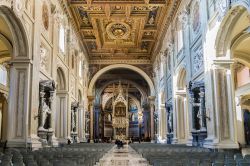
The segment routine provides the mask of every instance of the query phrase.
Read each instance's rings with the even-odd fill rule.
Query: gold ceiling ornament
[[[110,65],[116,60],[128,60],[139,60],[143,59],[148,60],[153,60],[157,54],[161,47],[163,38],[172,20],[181,1],[179,0],[172,0],[168,1],[164,0],[103,0],[88,0],[88,4],[86,0],[81,0],[77,1],[73,0],[69,0],[69,5],[71,13],[82,37],[82,41],[86,47],[87,54],[88,54],[91,61],[105,61],[106,64],[108,59]],[[92,31],[94,35],[87,34],[86,31]]]
[[[106,31],[108,35],[110,38],[111,39],[128,39],[130,34],[130,26],[127,24],[123,22],[113,22],[109,24],[108,24],[106,28]]]

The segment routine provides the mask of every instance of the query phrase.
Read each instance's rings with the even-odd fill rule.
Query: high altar
[[[128,99],[127,101],[128,95],[125,96],[123,92],[123,89],[120,82],[118,87],[119,93],[113,102],[112,120],[112,124],[114,131],[114,137],[112,138],[116,139],[123,140],[128,138],[129,134],[129,123],[128,104]]]

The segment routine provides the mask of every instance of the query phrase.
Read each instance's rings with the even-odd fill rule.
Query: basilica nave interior
[[[183,156],[183,160],[176,164],[184,165],[184,158],[195,158],[204,162],[199,165],[212,164],[227,164],[229,156],[234,154],[233,163],[239,165],[244,162],[249,165],[250,121],[250,0],[96,0],[0,0],[0,145],[1,149],[0,160],[10,164],[22,162],[26,165],[55,165],[53,159],[65,161],[64,164],[70,165],[74,154],[77,158],[77,165],[112,165],[123,165],[140,162],[146,165],[172,165],[176,156]],[[115,140],[132,143],[119,150],[113,147]],[[117,158],[117,153],[127,153],[127,158],[123,160],[118,157],[117,161],[111,158]],[[223,162],[219,161],[218,156],[223,156]],[[92,153],[91,148],[98,150]],[[59,153],[64,153],[59,158]]]

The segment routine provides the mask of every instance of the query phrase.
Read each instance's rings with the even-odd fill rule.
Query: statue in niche
[[[53,131],[51,127],[52,126],[51,123],[52,117],[51,119],[52,111],[51,107],[52,105],[53,97],[55,89],[55,84],[53,80],[42,80],[44,81],[40,81],[39,86],[40,93],[39,100],[40,100],[39,105],[39,114],[38,112],[39,121],[38,125],[39,125],[38,131],[38,135],[41,139],[41,142],[45,144],[46,145],[50,144],[52,140]]]
[[[172,111],[169,111],[168,122],[169,133],[172,133],[173,131],[173,124],[172,126],[173,120],[173,115]]]
[[[135,119],[135,115],[136,114],[132,113],[131,119],[134,123]]]
[[[250,113],[248,109],[243,109],[244,124],[245,136],[246,144],[249,145],[250,143]]]
[[[72,121],[72,131],[75,132],[76,132],[76,120],[74,110],[71,115]]]
[[[76,113],[78,109],[79,105],[79,103],[78,102],[74,102],[73,104],[72,102],[71,109],[71,132],[74,133],[76,132]]]
[[[74,143],[76,143],[78,141],[77,134],[77,115],[76,115],[78,110],[79,104],[78,102],[73,102],[71,105],[71,136]]]
[[[111,114],[108,114],[108,120],[109,122],[112,121]]]
[[[89,119],[87,119],[86,122],[85,133],[89,133]]]
[[[39,120],[40,118],[39,124],[39,128],[42,129],[49,129],[51,126],[51,106],[53,98],[53,96],[55,89],[55,85],[54,81],[48,80],[44,81],[41,81],[40,84],[40,98],[39,115]]]
[[[47,99],[43,98],[42,100],[44,101],[42,103],[43,107],[42,105],[41,120],[41,127],[42,125],[44,129],[48,129],[50,126],[51,110],[49,106],[48,105],[45,100]]]

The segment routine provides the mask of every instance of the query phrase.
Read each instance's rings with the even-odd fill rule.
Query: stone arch
[[[155,91],[153,81],[151,79],[144,71],[137,67],[132,65],[126,64],[113,64],[115,65],[110,65],[106,67],[105,67],[97,72],[91,80],[89,84],[88,93],[89,96],[93,96],[93,90],[95,83],[101,75],[113,69],[117,69],[122,68],[131,70],[136,72],[142,76],[146,81],[147,82],[150,89],[150,92],[153,97],[155,95]]]
[[[6,6],[0,6],[0,17],[2,17],[6,22],[12,35],[13,54],[13,59],[20,58],[29,58],[30,54],[29,53],[29,43],[26,34],[27,34],[23,25],[20,20],[11,9]]]
[[[0,5],[0,18],[2,23],[1,28],[6,28],[7,31],[1,31],[1,40],[7,40],[9,44],[7,44],[9,48],[10,60],[8,60],[10,64],[9,71],[10,71],[9,76],[10,76],[9,83],[9,89],[8,94],[9,96],[6,116],[7,122],[4,128],[7,130],[6,135],[6,140],[8,140],[8,146],[17,147],[25,147],[25,140],[27,136],[26,134],[30,133],[31,128],[29,127],[31,122],[29,121],[28,116],[30,109],[30,87],[33,86],[30,81],[31,79],[31,56],[30,52],[29,43],[26,30],[20,19],[16,15],[12,9],[6,6]],[[20,68],[20,64],[19,60],[23,61],[22,65]]]
[[[232,75],[234,79],[234,96],[236,100],[235,109],[236,114],[235,114],[233,118],[235,119],[237,132],[236,136],[237,140],[237,142],[241,145],[249,144],[249,139],[247,139],[246,134],[245,121],[244,116],[245,110],[249,110],[249,104],[248,100],[250,99],[250,83],[248,82],[244,82],[248,80],[248,73],[250,69],[250,56],[249,58],[250,50],[249,46],[250,38],[250,26],[248,26],[248,27],[244,29],[236,35],[234,35],[230,42],[230,53],[231,57],[229,57],[235,61],[233,62],[236,62],[234,66],[235,66],[233,70],[234,74]]]
[[[250,57],[248,53],[243,52],[239,51],[235,51],[235,50],[240,44],[244,42],[248,42],[250,39],[250,27],[249,27],[243,31],[235,37],[232,41],[231,49],[232,53],[232,58],[237,61],[245,65],[250,68]]]
[[[58,67],[57,70],[56,95],[56,107],[55,126],[55,135],[58,139],[59,137],[59,142],[63,143],[67,140],[63,140],[66,138],[67,132],[67,126],[66,128],[67,120],[67,99],[68,97],[66,91],[67,90],[65,73],[62,67]]]
[[[188,105],[187,94],[186,81],[187,73],[184,65],[182,66],[180,66],[177,73],[177,78],[176,97],[176,105],[175,112],[176,110],[176,115],[177,121],[176,119],[177,126],[176,130],[177,135],[178,143],[182,144],[186,144],[188,140],[189,126],[189,120]]]
[[[57,90],[66,90],[66,81],[64,72],[62,68],[60,67],[58,67],[57,70]]]
[[[227,56],[229,57],[232,55],[228,54],[228,50],[230,50],[232,39],[236,36],[232,36],[234,35],[233,31],[237,25],[240,26],[238,27],[243,26],[237,23],[243,19],[238,19],[242,16],[247,13],[249,16],[250,11],[246,4],[241,1],[237,2],[239,3],[234,4],[234,6],[228,11],[226,15],[222,21],[218,32],[217,35],[215,43],[216,52],[216,56],[219,57],[223,57]]]
[[[7,37],[0,33],[0,40],[4,42],[4,43],[7,47],[9,51],[10,54],[12,54],[13,50],[12,43],[11,42]]]
[[[177,80],[177,89],[180,90],[185,90],[186,88],[186,72],[185,68],[182,67],[179,71],[178,73]]]

